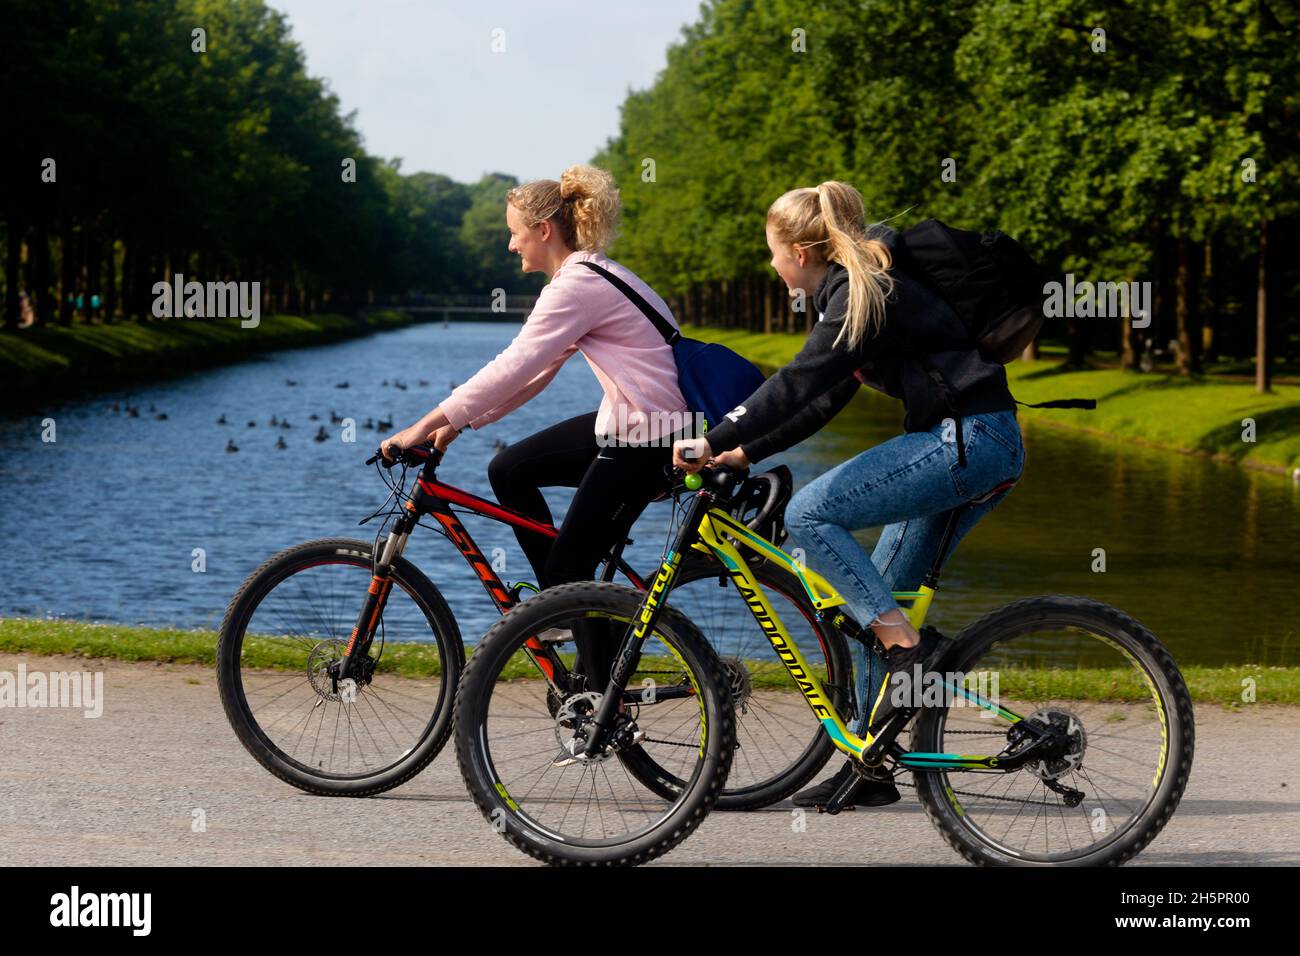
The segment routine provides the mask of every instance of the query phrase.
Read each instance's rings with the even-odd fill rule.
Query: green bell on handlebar
[[[703,485],[703,479],[701,475],[697,473],[686,474],[684,480],[684,484],[687,489],[692,491],[699,490]]]

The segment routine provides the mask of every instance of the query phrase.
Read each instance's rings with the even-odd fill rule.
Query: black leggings
[[[499,503],[549,524],[553,517],[539,489],[546,487],[572,487],[577,488],[555,540],[517,528],[515,533],[542,589],[567,582],[593,580],[597,566],[615,544],[623,541],[646,505],[666,487],[665,465],[671,462],[671,441],[657,446],[599,446],[594,432],[596,411],[560,422],[504,449],[489,463],[488,476]],[[603,691],[616,649],[607,627],[574,628],[579,658],[578,669],[594,677],[592,689]]]

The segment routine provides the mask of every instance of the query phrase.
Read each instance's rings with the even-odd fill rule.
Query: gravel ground
[[[207,668],[0,654],[0,669],[104,671],[104,713],[93,720],[72,709],[0,709],[0,830],[7,865],[253,865],[306,864],[512,865],[533,863],[497,836],[466,797],[451,744],[417,779],[380,797],[365,799],[322,798],[304,794],[270,776],[245,752],[225,720],[212,671]],[[1195,764],[1188,789],[1171,823],[1132,865],[1225,865],[1300,864],[1300,708],[1259,706],[1233,713],[1209,705],[1198,710]],[[801,830],[788,802],[750,813],[713,813],[687,841],[654,865],[750,865],[963,864],[926,819],[913,791],[905,787],[901,803],[829,817],[806,814]],[[194,826],[198,810],[206,826]]]

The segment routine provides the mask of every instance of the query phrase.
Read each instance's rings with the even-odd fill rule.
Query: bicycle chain
[[[698,748],[699,744],[691,742],[678,742],[647,737],[643,737],[641,743],[652,743],[691,748]]]

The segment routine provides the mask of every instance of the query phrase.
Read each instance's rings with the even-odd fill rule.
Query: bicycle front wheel
[[[1121,611],[1084,597],[1050,596],[1017,601],[990,613],[964,630],[939,665],[950,681],[1001,705],[998,715],[957,697],[947,706],[922,709],[913,737],[918,752],[1013,756],[1032,741],[1022,723],[1057,732],[1056,746],[1015,770],[917,771],[917,790],[928,815],[952,846],[969,861],[982,864],[1063,865],[1117,865],[1130,859],[1154,839],[1175,811],[1190,774],[1194,748],[1194,714],[1186,685],[1170,654],[1149,630]]]
[[[630,678],[605,748],[590,757],[583,752],[604,690],[582,690],[562,699],[524,651],[525,642],[535,635],[554,646],[562,659],[571,663],[575,655],[574,633],[593,623],[616,641],[624,634],[645,596],[637,590],[609,583],[587,582],[555,586],[515,607],[492,626],[471,656],[457,692],[455,737],[458,758],[467,789],[491,825],[521,851],[553,865],[641,864],[669,851],[694,830],[714,804],[725,783],[734,748],[734,718],[715,654],[690,622],[670,607],[663,608],[656,629],[644,641],[638,669]],[[642,750],[684,782],[668,801],[648,790],[626,770],[625,756]]]
[[[224,710],[241,743],[262,766],[282,780],[312,794],[362,796],[384,792],[414,777],[435,758],[450,735],[452,703],[465,654],[456,621],[438,589],[410,563],[401,558],[392,566],[393,583],[360,679],[351,686],[334,686],[326,669],[343,655],[371,581],[374,562],[371,543],[348,539],[322,539],[285,549],[252,573],[232,600],[222,625],[217,648],[217,679]]]

